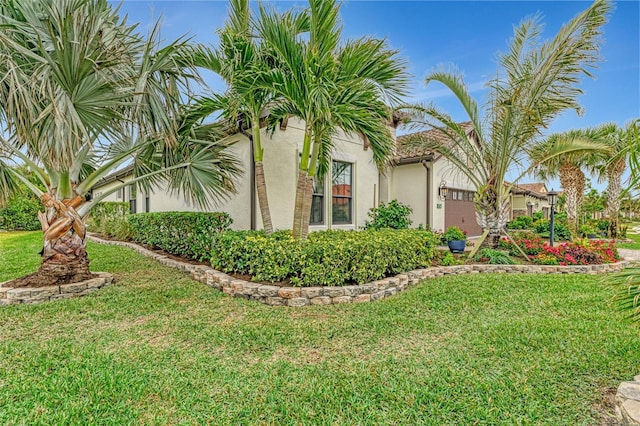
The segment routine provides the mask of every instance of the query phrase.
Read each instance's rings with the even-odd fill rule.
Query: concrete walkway
[[[640,261],[640,250],[634,250],[630,249],[618,248],[618,252],[621,258],[622,258],[626,260],[631,260]]]

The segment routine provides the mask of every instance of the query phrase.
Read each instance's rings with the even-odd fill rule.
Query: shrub
[[[530,229],[533,225],[533,221],[532,217],[526,216],[520,216],[515,219],[509,222],[508,221],[507,227],[510,229]]]
[[[36,230],[41,229],[41,225],[36,215],[41,208],[41,204],[38,198],[34,195],[25,191],[24,193],[14,195],[9,198],[6,206],[0,209],[0,229],[11,230]]]
[[[132,230],[128,220],[130,205],[126,202],[100,202],[92,210],[89,224],[89,228],[92,232],[96,232],[109,237],[113,237],[122,240],[130,240],[132,237]]]
[[[412,222],[409,217],[412,211],[410,207],[393,199],[392,201],[385,205],[384,203],[375,208],[371,208],[368,213],[368,216],[371,220],[371,222],[367,221],[365,223],[365,229],[382,229],[386,228],[395,229],[406,229],[410,226]]]
[[[376,229],[362,231],[325,231],[311,233],[306,241],[295,241],[289,232],[280,231],[268,236],[260,231],[233,231],[225,232],[215,239],[211,253],[211,263],[214,268],[224,271],[251,275],[254,281],[278,282],[289,279],[292,284],[303,286],[323,286],[344,285],[350,283],[363,283],[420,267],[429,266],[435,254],[435,238],[430,231]]]
[[[540,220],[544,219],[544,213],[541,211],[537,211],[539,212],[534,212],[532,216],[532,219],[534,222]]]
[[[598,230],[599,232],[603,233],[608,234],[610,225],[610,221],[606,219],[600,219],[596,221],[595,222],[595,226]]]
[[[151,247],[161,249],[172,254],[192,259],[201,260],[209,259],[215,238],[222,232],[228,230],[233,221],[227,213],[215,212],[162,212],[160,213],[144,213],[129,215],[129,223],[131,227],[133,240]]]
[[[570,231],[566,224],[561,221],[554,221],[554,237],[560,240],[571,240],[572,236]],[[538,221],[534,223],[534,232],[541,234],[550,234],[550,221],[545,219]]]
[[[450,226],[442,236],[442,240],[445,244],[446,243],[450,241],[462,240],[466,240],[466,231],[462,231],[459,227],[453,226],[451,228]]]
[[[440,266],[452,266],[457,265],[462,263],[463,262],[457,260],[454,255],[450,252],[444,252],[438,262]]]
[[[509,255],[501,251],[493,249],[486,248],[481,250],[474,258],[474,260],[491,264],[514,264],[514,262],[509,256]]]

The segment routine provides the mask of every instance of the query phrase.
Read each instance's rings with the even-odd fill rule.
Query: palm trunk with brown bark
[[[300,170],[298,174],[294,206],[294,213],[292,229],[293,237],[297,239],[301,239],[303,234],[303,223],[305,198],[307,185],[307,172],[304,170]]]
[[[89,260],[86,250],[86,227],[84,221],[75,210],[85,202],[84,198],[80,196],[60,201],[45,193],[41,198],[46,210],[38,215],[44,234],[44,243],[41,264],[37,275],[43,280],[51,281],[51,285],[69,283],[81,281],[91,278],[91,274],[89,270]]]
[[[255,161],[255,168],[256,186],[259,206],[264,229],[267,234],[271,234],[273,231],[273,227],[267,194],[266,180],[265,179],[263,161]]]
[[[618,218],[621,201],[620,197],[621,191],[621,177],[626,167],[626,162],[624,159],[620,159],[610,165],[607,170],[608,185],[607,190],[608,197],[607,204],[607,215],[609,219],[609,237],[614,239],[618,238],[619,228],[619,222]]]
[[[573,164],[565,164],[560,167],[559,173],[560,181],[565,197],[565,210],[567,214],[567,220],[569,229],[573,235],[577,235],[578,216],[582,202],[585,184],[585,177],[580,167]]]

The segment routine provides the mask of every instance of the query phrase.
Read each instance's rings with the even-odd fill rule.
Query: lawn
[[[613,292],[595,276],[482,275],[445,277],[423,283],[399,295],[373,303],[301,308],[276,308],[225,296],[188,278],[186,274],[164,267],[125,248],[88,244],[93,270],[115,272],[118,283],[86,297],[38,305],[11,306],[0,308],[0,424],[474,424],[598,424],[612,411],[611,396],[618,384],[640,373],[640,332],[608,303]],[[38,233],[0,233],[0,281],[35,270],[41,237]]]
[[[640,224],[636,223],[632,223],[630,224],[624,224],[624,226],[628,226],[627,238],[633,240],[633,242],[625,243],[621,243],[617,245],[620,248],[640,250],[640,234],[634,233],[633,228],[636,227],[640,227]]]

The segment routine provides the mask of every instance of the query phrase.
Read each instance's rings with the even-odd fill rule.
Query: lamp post
[[[552,190],[547,193],[547,199],[550,205],[550,246],[553,247],[554,243],[554,207],[557,201],[558,193]]]

